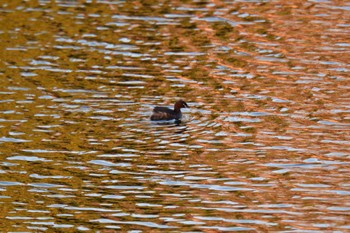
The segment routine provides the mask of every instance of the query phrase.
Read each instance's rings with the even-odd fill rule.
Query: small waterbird
[[[178,100],[174,105],[174,110],[171,109],[166,107],[156,107],[153,109],[153,113],[150,119],[153,121],[168,120],[173,120],[180,121],[182,117],[181,108],[188,108],[188,106],[186,102],[182,100]]]

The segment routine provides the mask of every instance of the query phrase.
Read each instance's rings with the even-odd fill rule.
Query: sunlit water
[[[314,232],[335,231],[344,232],[350,231],[350,88],[349,84],[350,56],[350,4],[346,1],[173,1],[162,3],[158,1],[79,1],[2,1],[0,11],[0,133],[0,231],[5,232],[74,232],[78,231],[185,232],[257,231]],[[155,105],[171,106],[180,98],[185,100],[191,108],[183,110],[184,118],[180,124],[150,122],[149,117]]]

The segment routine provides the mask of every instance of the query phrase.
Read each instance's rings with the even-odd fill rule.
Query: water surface
[[[0,229],[5,232],[99,231],[104,232],[203,232],[246,231],[319,232],[332,231],[345,232],[349,230],[350,190],[350,107],[349,64],[350,4],[346,1],[248,1],[163,1],[85,1],[4,1],[0,3],[0,193],[1,214]],[[182,124],[149,122],[152,108],[157,105],[171,106],[179,98],[186,100],[190,108],[185,110]]]

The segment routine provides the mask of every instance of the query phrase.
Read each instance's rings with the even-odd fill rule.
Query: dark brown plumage
[[[166,107],[156,107],[153,109],[153,113],[151,117],[152,122],[153,121],[168,120],[180,120],[182,116],[181,109],[182,108],[188,108],[188,106],[186,102],[182,100],[180,100],[176,102],[174,106],[174,110],[171,109]]]

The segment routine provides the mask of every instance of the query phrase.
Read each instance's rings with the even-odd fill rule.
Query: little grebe
[[[179,121],[181,118],[182,117],[181,108],[188,108],[188,106],[186,102],[182,100],[180,100],[176,102],[174,106],[174,110],[171,109],[166,107],[156,107],[153,109],[153,113],[151,117],[152,122],[153,121],[166,120],[175,120]]]

